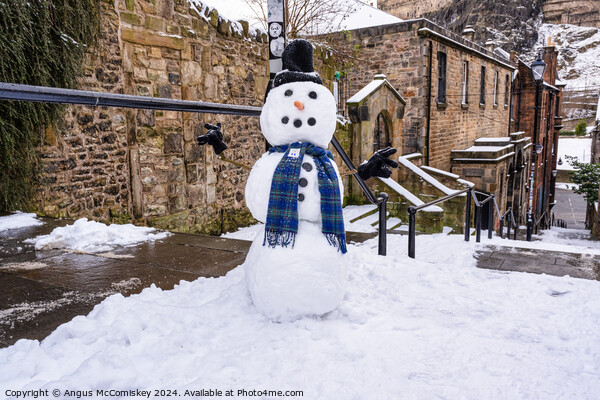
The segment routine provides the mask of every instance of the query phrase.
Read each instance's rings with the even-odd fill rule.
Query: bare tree
[[[286,0],[286,12],[287,36],[293,38],[303,35],[310,35],[326,33],[339,30],[342,24],[343,20],[355,10],[357,6],[356,0]],[[267,0],[244,0],[252,10],[256,17],[262,22],[265,29],[267,28]]]

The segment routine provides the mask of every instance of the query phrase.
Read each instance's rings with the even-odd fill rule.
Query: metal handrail
[[[182,100],[99,92],[28,85],[0,82],[0,99],[7,100],[41,102],[50,103],[73,104],[81,105],[147,109],[186,112],[250,116],[260,116],[262,107],[222,104],[197,101]]]
[[[0,100],[24,101],[95,106],[146,109],[183,112],[205,113],[259,117],[263,107],[223,104],[198,101],[181,100],[109,93],[18,84],[0,82]],[[379,210],[379,255],[386,255],[387,205],[388,197],[386,193],[382,192],[376,198],[365,182],[354,172],[356,180],[370,202],[377,205]],[[351,171],[355,169],[354,165],[337,140],[334,135],[331,142],[347,166]]]
[[[508,216],[508,220],[509,224],[507,226],[507,239],[510,239],[510,235],[511,225],[513,228],[513,240],[516,240],[518,225],[516,224],[516,220],[511,206],[505,213],[505,214],[501,216],[500,221],[500,237],[503,238],[504,222],[507,218]]]
[[[369,201],[373,204],[377,205],[379,214],[378,251],[378,255],[386,255],[387,249],[387,203],[389,196],[384,192],[379,193],[378,198],[374,195],[364,180],[356,172],[352,174],[357,181],[363,192]],[[333,146],[339,154],[350,171],[357,171],[353,163],[335,136],[333,136],[331,142]]]
[[[441,203],[464,194],[462,193],[467,193],[467,202],[465,222],[465,230],[466,232],[470,230],[470,216],[471,198],[472,186],[464,189],[418,206],[412,206],[408,208],[409,218],[409,229],[408,252],[408,257],[415,259],[416,235],[416,213],[420,210],[427,207]],[[467,233],[465,236],[465,241],[469,241]]]
[[[549,226],[548,221],[548,217],[545,211],[539,218],[536,218],[535,215],[533,216],[534,222],[535,232],[537,235],[540,222],[544,221],[544,223],[541,228],[542,229],[547,229],[544,227],[548,227]]]

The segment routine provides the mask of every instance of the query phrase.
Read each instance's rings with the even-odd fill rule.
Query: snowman
[[[246,282],[255,308],[273,321],[290,321],[306,316],[320,316],[337,308],[344,298],[347,265],[345,232],[342,211],[343,187],[338,168],[327,148],[336,128],[336,105],[332,93],[322,85],[322,80],[313,68],[312,46],[308,41],[299,39],[291,42],[284,51],[282,57],[284,70],[275,75],[272,88],[267,95],[260,119],[262,133],[272,148],[255,163],[250,172],[245,191],[246,203],[254,218],[265,224],[253,242],[245,262]],[[359,175],[364,179],[374,176],[388,176],[392,173],[387,166],[395,163],[378,153],[358,168]],[[219,126],[206,125],[211,131],[198,139],[200,144],[208,143],[221,151],[225,148]]]

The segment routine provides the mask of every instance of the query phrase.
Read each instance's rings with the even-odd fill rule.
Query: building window
[[[493,96],[494,106],[497,106],[498,104],[499,79],[499,75],[498,71],[495,71],[494,76],[494,89]]]
[[[437,57],[438,55],[438,96],[437,103],[446,103],[446,94],[447,66],[447,62],[446,53],[438,52]]]
[[[507,106],[509,105],[510,84],[510,77],[507,73],[506,77],[505,86],[504,105]]]
[[[480,90],[480,104],[485,104],[485,85],[486,67],[482,65],[481,70]]]
[[[468,98],[468,94],[469,74],[468,61],[464,61],[463,64],[462,80],[461,87],[461,94],[462,104],[467,104],[469,103]]]

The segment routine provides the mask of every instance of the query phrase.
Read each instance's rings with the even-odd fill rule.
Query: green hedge
[[[99,29],[99,0],[0,0],[0,81],[4,82],[67,88],[75,87],[86,51],[95,42]],[[62,106],[39,103],[0,101],[0,211],[24,210],[31,209],[36,188],[40,183],[40,170],[36,147],[42,143],[44,129],[62,117]]]

